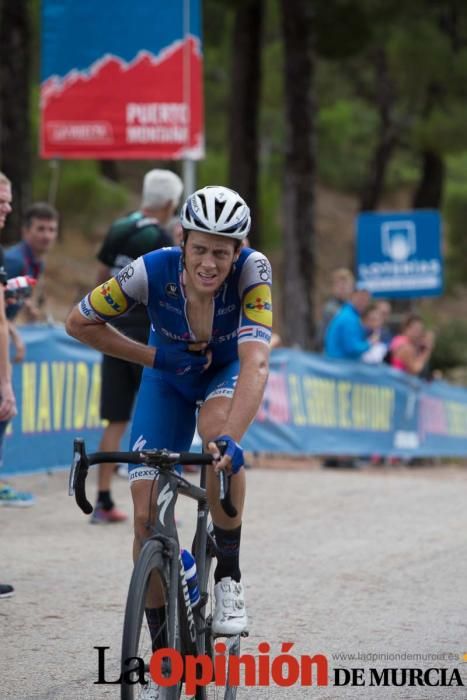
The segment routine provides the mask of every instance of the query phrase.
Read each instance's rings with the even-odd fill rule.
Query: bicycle
[[[121,700],[137,700],[142,687],[140,681],[149,670],[149,660],[153,652],[152,641],[143,617],[150,578],[155,575],[164,600],[165,622],[158,634],[164,636],[159,639],[163,647],[178,652],[182,658],[205,655],[213,660],[215,638],[211,631],[213,587],[212,561],[216,556],[216,544],[207,524],[209,512],[206,495],[206,465],[213,463],[210,453],[177,453],[164,450],[148,449],[132,452],[100,452],[87,455],[84,440],[79,438],[74,440],[74,453],[69,480],[69,495],[74,495],[77,504],[87,516],[94,510],[86,497],[85,484],[89,466],[106,462],[125,462],[155,467],[158,479],[157,520],[150,524],[151,535],[145,542],[135,564],[129,587],[124,619],[121,660]],[[191,605],[181,556],[174,509],[179,493],[198,502],[198,515],[192,550],[196,562],[200,600],[196,606]],[[220,502],[227,515],[234,518],[237,513],[230,499],[229,479],[222,470],[219,474],[220,482]],[[173,685],[160,688],[160,700],[179,700],[183,685],[187,680],[183,663],[183,674]],[[201,466],[200,485],[196,486],[176,472],[176,464],[195,464]],[[230,669],[230,657],[240,655],[240,634],[226,638],[226,669]],[[218,686],[196,684],[195,699],[202,700],[219,697]],[[223,700],[235,700],[238,688],[231,683],[228,670],[222,684],[224,688]],[[176,669],[171,656],[165,658],[161,668],[162,676],[169,681]],[[135,661],[135,668],[128,668],[128,660]]]

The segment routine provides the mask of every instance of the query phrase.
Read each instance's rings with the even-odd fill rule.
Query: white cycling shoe
[[[248,632],[248,620],[246,611],[242,584],[229,577],[224,577],[214,586],[215,604],[215,610],[212,623],[212,631],[215,636],[228,636],[241,634]]]

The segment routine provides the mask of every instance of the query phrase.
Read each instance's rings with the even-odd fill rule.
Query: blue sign
[[[364,213],[358,216],[356,224],[357,230],[356,242],[357,250],[357,275],[358,283],[363,285],[376,297],[414,297],[437,296],[443,292],[443,266],[441,248],[441,218],[439,212],[434,210],[424,210],[398,213]]]

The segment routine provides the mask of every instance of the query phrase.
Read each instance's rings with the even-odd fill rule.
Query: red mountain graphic
[[[190,37],[184,42],[177,42],[160,53],[157,57],[145,50],[129,63],[109,54],[98,61],[87,72],[72,71],[63,78],[51,77],[41,85],[42,124],[41,129],[41,156],[46,157],[93,158],[157,158],[203,157],[202,60],[197,39]]]

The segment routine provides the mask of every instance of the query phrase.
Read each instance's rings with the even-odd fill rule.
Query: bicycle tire
[[[140,656],[139,647],[142,632],[148,636],[149,648],[145,656],[152,654],[152,649],[144,615],[146,594],[150,578],[154,571],[158,573],[162,586],[165,598],[166,620],[170,620],[171,606],[175,606],[173,630],[167,626],[167,647],[180,650],[178,595],[170,595],[169,588],[170,579],[168,565],[164,555],[162,542],[155,540],[148,540],[143,547],[134,568],[130,583],[126,605],[123,630],[121,662],[122,674],[126,668],[125,663],[126,659]],[[121,700],[137,700],[141,691],[142,687],[139,683],[133,685],[122,682],[121,689]],[[180,700],[182,683],[178,683],[174,686],[160,689],[161,695],[161,700]],[[143,658],[148,672],[150,658]]]

